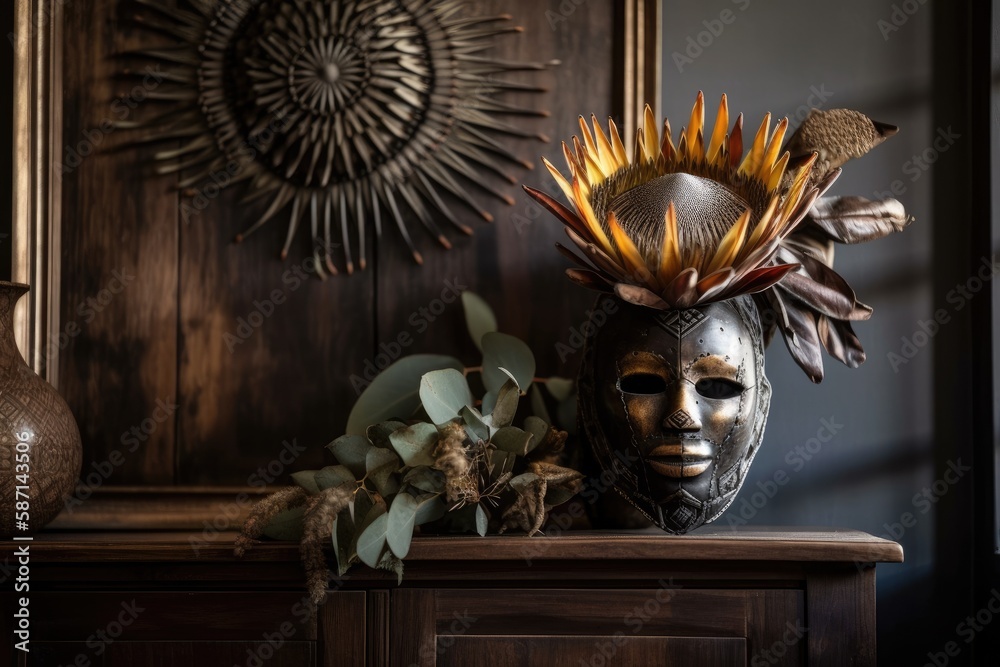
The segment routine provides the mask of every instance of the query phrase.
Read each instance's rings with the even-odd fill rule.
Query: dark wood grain
[[[390,595],[390,628],[390,663],[394,665],[415,665],[419,667],[435,667],[437,651],[434,590],[393,590]]]
[[[807,605],[809,616],[808,655],[810,667],[832,667],[836,666],[871,667],[876,666],[875,615],[875,571],[872,567],[847,569],[841,568],[818,571],[807,579]]]
[[[366,632],[367,642],[367,660],[366,664],[370,667],[390,667],[390,644],[389,639],[391,635],[390,616],[390,592],[386,590],[374,590],[368,592]]]
[[[603,665],[607,667],[636,667],[645,665],[663,667],[732,667],[745,664],[746,642],[741,638],[628,637],[600,636],[577,637],[531,636],[477,637],[452,637],[454,643],[447,650],[442,646],[438,667],[466,667],[473,664],[482,667],[522,667],[530,665],[544,665],[548,667],[578,667],[582,665]]]
[[[526,197],[521,189],[485,173],[473,175],[515,197],[514,207],[479,194],[474,184],[466,183],[469,192],[478,198],[495,220],[490,225],[467,215],[466,223],[476,231],[473,237],[453,236],[454,248],[447,252],[435,247],[426,234],[418,233],[426,262],[416,267],[390,228],[378,246],[378,341],[388,343],[405,331],[414,341],[408,352],[448,352],[477,367],[482,357],[466,333],[461,305],[451,304],[432,322],[417,309],[430,307],[451,282],[479,293],[495,310],[501,331],[523,338],[532,347],[540,374],[575,376],[579,354],[559,357],[555,345],[569,338],[569,327],[582,324],[595,296],[571,284],[562,273],[568,265],[552,245],[565,238],[562,225]],[[526,0],[509,1],[493,0],[475,3],[475,13],[511,13],[516,23],[525,27],[525,33],[504,38],[493,53],[499,58],[545,61],[558,57],[563,64],[548,71],[526,75],[553,93],[523,100],[551,111],[551,118],[535,120],[507,119],[553,138],[551,145],[524,140],[509,141],[510,150],[537,165],[533,171],[512,169],[512,174],[533,187],[554,191],[558,188],[538,158],[544,154],[558,166],[564,163],[559,142],[579,133],[578,115],[594,113],[605,121],[613,110],[613,3],[566,3],[575,9],[565,20],[551,23],[543,7]]]
[[[319,610],[317,631],[320,645],[319,651],[321,663],[324,667],[354,667],[358,665],[366,664],[366,630],[368,616],[366,606],[366,594],[362,592],[337,592],[329,595],[325,603]]]
[[[753,665],[756,657],[757,663],[782,667],[805,664],[807,633],[803,629],[806,625],[805,595],[800,591],[759,590],[751,592],[748,602],[747,633],[748,664]]]
[[[147,667],[208,666],[228,667],[232,665],[258,664],[253,658],[258,658],[260,664],[265,664],[269,667],[308,667],[325,664],[316,660],[316,645],[310,642],[288,641],[275,645],[263,639],[251,642],[129,642],[115,643],[109,647],[103,661],[103,667]]]
[[[144,97],[156,81],[115,77],[122,66],[114,54],[150,41],[119,18],[117,0],[97,0],[86,3],[66,3],[64,10],[63,150],[57,159],[67,168],[52,166],[62,174],[62,230],[60,334],[49,340],[45,359],[59,359],[59,388],[78,420],[84,444],[84,477],[93,472],[92,461],[111,471],[92,480],[114,484],[174,484],[175,416],[159,405],[172,405],[176,396],[177,253],[178,249],[177,201],[169,179],[149,179],[140,167],[143,152],[115,152],[114,147],[143,134],[109,130],[112,121],[132,120],[154,111]],[[140,429],[138,437],[127,435],[133,427]],[[130,102],[115,101],[123,93]],[[123,458],[116,462],[113,451]]]
[[[368,356],[373,336],[373,272],[322,281],[314,275],[310,245],[303,238],[284,263],[277,256],[286,232],[280,217],[237,246],[231,239],[253,220],[251,212],[238,205],[239,187],[223,193],[187,223],[181,220],[179,403],[177,480],[181,484],[252,484],[273,481],[278,485],[288,484],[290,472],[324,466],[325,445],[342,433],[354,395],[349,379],[359,361]],[[240,335],[241,322],[256,322],[259,316],[263,322],[244,340]],[[292,458],[288,443],[306,449]]]
[[[117,634],[123,641],[195,640],[233,641],[255,639],[265,630],[270,634],[281,632],[288,640],[316,641],[316,629],[301,604],[303,594],[273,592],[263,595],[252,592],[205,593],[201,592],[157,592],[130,591],[126,592],[90,592],[32,593],[30,605],[32,612],[47,622],[31,636],[36,641],[93,640],[98,630],[108,629],[108,637]],[[361,601],[360,614],[363,620],[363,593],[353,593],[338,601],[341,606]],[[108,628],[117,623],[117,630],[112,631]]]
[[[526,553],[536,560],[616,561],[681,561],[685,560],[839,562],[902,562],[902,549],[898,544],[858,531],[825,531],[802,529],[769,530],[765,528],[737,531],[701,529],[685,536],[670,536],[659,532],[635,531],[583,531],[550,537],[530,538],[520,536],[460,537],[415,537],[406,563],[461,561],[495,561],[513,563],[527,568]],[[232,549],[236,534],[231,532],[200,535],[185,532],[113,533],[49,533],[38,535],[32,546],[33,557],[40,562],[98,562],[104,559],[163,562],[192,560],[191,537],[203,540],[196,555],[199,560],[234,561]],[[297,544],[286,542],[267,542],[248,552],[247,559],[298,559]],[[10,543],[0,543],[0,557],[14,550]]]
[[[469,633],[487,635],[514,634],[532,634],[545,627],[547,633],[563,635],[599,635],[610,627],[629,635],[746,636],[746,591],[690,590],[678,587],[640,590],[602,590],[598,596],[589,591],[563,590],[510,590],[499,595],[483,590],[442,590],[435,593],[437,631],[439,635]]]

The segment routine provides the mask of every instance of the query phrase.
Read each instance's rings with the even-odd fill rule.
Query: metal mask
[[[580,378],[580,420],[600,466],[614,474],[614,488],[664,531],[682,534],[718,518],[734,499],[761,443],[772,391],[763,371],[764,352],[759,315],[751,298],[741,297],[686,310],[657,311],[619,302],[618,309],[588,343]]]

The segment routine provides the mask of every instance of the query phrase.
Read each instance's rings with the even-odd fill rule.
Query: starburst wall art
[[[509,138],[549,139],[519,128],[504,119],[549,114],[505,101],[507,93],[543,93],[545,89],[505,78],[510,73],[543,69],[558,64],[502,61],[485,54],[503,34],[521,32],[508,15],[473,16],[464,0],[187,0],[182,9],[164,5],[158,0],[134,0],[136,21],[177,41],[176,45],[129,52],[127,58],[151,59],[162,67],[165,82],[155,97],[181,105],[148,121],[119,123],[122,128],[151,130],[147,141],[180,144],[153,154],[158,174],[179,174],[179,186],[197,211],[205,203],[204,188],[243,184],[246,202],[264,200],[263,213],[235,238],[238,243],[273,219],[287,219],[287,236],[280,255],[284,258],[303,227],[308,227],[317,264],[331,274],[365,268],[368,226],[381,236],[383,226],[395,226],[417,264],[423,261],[407,225],[415,218],[442,247],[452,247],[441,222],[465,235],[473,232],[453,206],[465,208],[488,222],[492,217],[469,191],[513,204],[512,196],[481,178],[488,171],[514,184],[519,180],[505,170],[511,167],[532,168],[508,148]]]

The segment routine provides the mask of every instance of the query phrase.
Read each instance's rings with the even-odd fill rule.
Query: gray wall
[[[899,125],[902,132],[864,158],[848,164],[831,194],[859,194],[871,198],[897,181],[898,197],[917,220],[905,233],[862,247],[840,247],[835,267],[875,311],[874,319],[855,327],[869,357],[866,364],[853,372],[828,357],[824,383],[814,387],[791,359],[779,337],[769,349],[766,368],[775,392],[765,442],[738,500],[715,526],[752,525],[832,526],[858,529],[882,536],[908,512],[917,523],[894,536],[905,548],[906,563],[878,568],[880,664],[918,664],[935,645],[921,643],[922,629],[932,616],[929,580],[934,574],[934,511],[930,502],[913,498],[933,481],[932,438],[932,339],[908,362],[893,369],[888,353],[900,353],[903,337],[910,338],[937,308],[954,308],[931,290],[931,174],[910,161],[930,146],[937,131],[931,117],[931,1],[902,3],[895,0],[709,0],[666,3],[664,25],[663,111],[676,129],[685,124],[697,90],[705,91],[708,123],[712,123],[721,92],[728,93],[731,115],[744,112],[746,132],[755,132],[765,112],[800,120],[807,105],[855,108],[878,120]],[[790,478],[767,502],[761,490],[781,470]],[[824,419],[839,425],[833,438],[822,444]],[[913,5],[915,13],[893,15],[893,4]],[[809,460],[796,454],[796,447],[814,451]]]

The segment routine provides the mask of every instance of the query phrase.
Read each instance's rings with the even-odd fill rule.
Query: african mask
[[[699,93],[688,124],[675,140],[668,121],[660,129],[648,106],[630,157],[612,120],[606,133],[594,117],[592,130],[581,117],[581,137],[563,146],[570,176],[545,163],[572,208],[537,190],[525,190],[565,224],[570,247],[557,246],[577,267],[566,271],[572,281],[618,300],[621,307],[588,343],[580,375],[580,422],[598,461],[613,473],[614,487],[665,531],[680,534],[717,518],[733,500],[761,443],[770,400],[770,387],[763,373],[763,348],[779,330],[795,360],[814,383],[823,380],[822,349],[852,368],[866,359],[851,322],[869,319],[873,310],[859,301],[845,280],[832,270],[833,244],[866,242],[905,228],[911,220],[897,200],[870,201],[860,197],[822,197],[838,177],[845,162],[861,156],[896,132],[895,128],[848,109],[813,110],[786,142],[787,118],[773,127],[768,113],[744,153],[743,115],[730,128],[727,98],[723,95],[713,131],[707,130],[703,95]]]
[[[764,374],[761,332],[758,313],[750,298],[743,297],[688,310],[658,312],[623,304],[588,344],[580,379],[580,419],[584,431],[602,468],[613,471],[614,487],[658,526],[671,533],[684,533],[717,518],[735,498],[762,439],[772,390]]]

